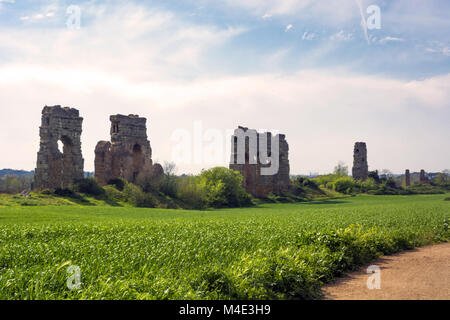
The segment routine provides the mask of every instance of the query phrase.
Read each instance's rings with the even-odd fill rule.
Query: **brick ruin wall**
[[[411,183],[410,170],[408,169],[406,169],[405,174],[405,186],[408,187],[409,187]]]
[[[356,142],[354,146],[354,158],[352,171],[352,175],[355,180],[359,180],[363,181],[367,179],[368,177],[368,169],[367,154],[367,150],[366,143],[362,142]]]
[[[231,161],[229,167],[231,169],[240,172],[243,177],[243,185],[247,192],[256,197],[264,197],[271,193],[278,194],[289,189],[290,181],[289,147],[284,134],[276,135],[275,138],[279,140],[279,169],[277,173],[273,175],[261,175],[261,169],[270,166],[270,164],[262,164],[259,157],[260,143],[261,143],[260,136],[255,130],[251,130],[240,126],[232,137]],[[249,150],[250,143],[248,138],[245,139],[245,163],[238,165],[238,135],[239,131],[243,131],[247,135],[253,135],[257,137],[257,144],[256,142],[257,151],[256,164],[251,164]],[[267,149],[270,153],[272,140],[272,133],[263,133],[267,135]]]
[[[40,148],[37,157],[37,165],[35,170],[34,189],[40,190],[47,189],[66,188],[84,177],[84,160],[82,156],[81,145],[82,124],[83,120],[79,115],[79,111],[71,108],[58,106],[47,106],[43,108],[40,132]],[[62,153],[58,147],[58,141],[62,141],[63,147]]]
[[[134,183],[139,176],[154,176],[161,175],[163,171],[162,167],[158,164],[153,165],[152,158],[152,150],[147,136],[146,119],[135,115],[123,116],[125,115],[114,115],[110,117],[111,125],[110,136],[111,134],[111,141],[99,141],[95,150],[95,176],[98,182],[103,186],[113,179],[121,178]]]
[[[429,184],[430,182],[427,174],[426,174],[425,170],[422,169],[420,172],[419,181],[420,184]]]

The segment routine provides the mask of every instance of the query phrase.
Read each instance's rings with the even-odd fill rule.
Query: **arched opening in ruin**
[[[141,170],[143,166],[143,155],[142,148],[139,144],[135,144],[133,147],[133,181],[135,181]]]
[[[61,154],[61,162],[60,166],[61,178],[62,187],[69,187],[72,182],[73,160],[73,156],[72,152],[73,146],[72,140],[67,136],[62,136],[58,142],[58,148]]]
[[[118,122],[114,122],[112,126],[113,128],[113,133],[115,134],[119,133],[119,124]]]

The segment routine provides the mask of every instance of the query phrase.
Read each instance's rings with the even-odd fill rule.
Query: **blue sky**
[[[370,169],[389,169],[399,173],[405,169],[435,171],[450,168],[449,128],[450,68],[450,1],[374,1],[355,0],[333,1],[296,0],[152,1],[42,1],[0,0],[0,141],[3,150],[16,150],[0,160],[0,167],[33,169],[38,145],[39,112],[44,105],[62,104],[79,108],[84,118],[83,149],[87,170],[93,170],[93,151],[97,141],[108,139],[109,115],[115,113],[137,113],[149,119],[149,134],[155,159],[161,162],[173,160],[174,131],[193,131],[196,121],[202,121],[203,128],[220,131],[225,136],[223,146],[219,143],[210,145],[226,155],[227,131],[241,125],[259,129],[273,129],[286,133],[291,149],[291,173],[329,172],[340,159],[351,166],[353,143],[360,140],[368,143]],[[365,11],[372,4],[380,8],[381,28],[367,31],[367,39],[361,22],[371,16]],[[69,30],[66,26],[69,5],[79,6],[81,14],[80,30]],[[204,167],[226,164],[226,160],[195,163],[178,163],[180,172],[197,172]],[[19,137],[14,134],[18,129],[23,134]]]

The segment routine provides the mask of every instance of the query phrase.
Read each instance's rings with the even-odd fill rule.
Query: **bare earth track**
[[[390,256],[384,256],[372,264],[381,267],[381,289],[367,289],[367,280],[371,275],[366,273],[367,266],[342,278],[338,279],[335,283],[328,285],[323,288],[324,298],[334,300],[450,300],[450,243],[446,243],[424,247],[400,253]]]

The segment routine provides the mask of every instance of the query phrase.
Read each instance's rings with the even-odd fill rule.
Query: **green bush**
[[[141,188],[131,183],[126,183],[123,192],[126,197],[127,201],[132,205],[136,207],[141,207],[152,208],[157,207],[158,203],[157,199],[151,194],[149,193],[144,193]]]
[[[363,181],[355,181],[355,189],[359,189],[356,191],[363,193],[368,193],[368,192],[377,190],[379,187],[374,178],[370,178],[369,176],[369,178]]]
[[[76,198],[74,197],[79,197],[79,195],[77,193],[70,189],[64,188],[57,188],[53,193],[58,196],[63,197],[71,197]]]
[[[338,192],[348,194],[352,193],[352,191],[355,185],[355,181],[350,177],[341,177],[334,182],[333,187],[334,185],[334,190]]]
[[[306,198],[312,198],[318,196],[325,195],[325,193],[321,190],[316,182],[310,179],[303,177],[297,177],[293,182],[290,188],[290,190],[293,194],[294,197],[291,197],[288,192],[287,197],[299,200],[303,200]]]
[[[116,178],[118,179],[112,179],[108,181],[108,185],[110,185],[114,186],[117,190],[122,191],[123,191],[126,184],[126,182],[125,180],[121,178]]]
[[[329,174],[327,175],[321,175],[316,177],[312,179],[317,185],[325,187],[331,186],[333,185],[328,183],[332,183],[341,177],[337,174]],[[331,188],[328,189],[332,189],[332,186]]]
[[[85,178],[78,182],[74,185],[74,190],[77,192],[83,193],[88,195],[99,196],[105,194],[105,190],[100,186],[95,178]]]
[[[105,192],[107,199],[111,200],[115,202],[127,202],[127,198],[125,194],[112,185],[109,185],[104,187]]]
[[[412,193],[419,194],[443,194],[446,192],[442,188],[438,186],[434,186],[426,184],[416,184],[418,185],[412,185],[406,189]]]
[[[204,189],[200,185],[198,177],[189,176],[181,178],[178,185],[177,196],[188,208],[195,209],[203,209],[206,205],[206,197]]]
[[[251,205],[252,201],[251,197],[242,186],[243,176],[238,172],[222,167],[216,167],[211,169],[202,171],[199,177],[200,186],[204,191],[206,202],[207,205],[211,207],[238,207]]]

